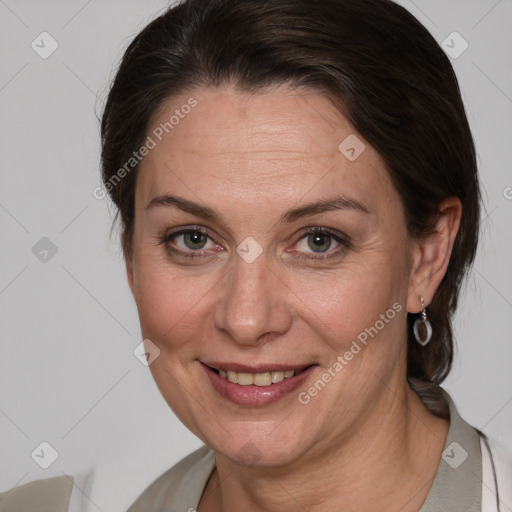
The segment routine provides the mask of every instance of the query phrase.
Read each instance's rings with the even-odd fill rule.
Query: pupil
[[[205,235],[199,232],[192,232],[190,233],[185,233],[184,237],[185,243],[188,247],[194,249],[201,248],[204,246],[205,240]]]
[[[309,237],[309,241],[308,244],[311,249],[316,252],[321,252],[329,249],[331,241],[329,236],[324,234],[317,234]]]

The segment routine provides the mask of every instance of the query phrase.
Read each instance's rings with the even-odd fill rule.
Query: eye
[[[318,260],[332,258],[338,256],[351,246],[348,238],[340,233],[336,233],[326,228],[318,227],[313,227],[304,232],[295,245],[291,252],[303,253],[297,255],[300,260]]]
[[[193,227],[184,229],[167,234],[161,241],[165,246],[168,252],[175,256],[188,257],[204,257],[210,255],[213,250],[223,249],[222,247],[214,241],[204,229],[199,227]]]
[[[181,248],[186,250],[189,249],[191,250],[204,249],[209,239],[208,235],[198,231],[190,231],[177,234],[173,235],[172,240],[181,240],[182,244]],[[178,247],[181,245],[177,242]]]
[[[307,249],[310,249],[314,252],[325,252],[329,250],[333,244],[333,236],[330,234],[317,231],[315,232],[309,233],[305,236],[297,243],[297,247],[303,252],[307,252]]]

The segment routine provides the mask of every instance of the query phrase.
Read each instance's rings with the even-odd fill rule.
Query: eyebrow
[[[370,210],[361,202],[340,195],[333,198],[314,202],[292,209],[281,216],[279,223],[291,223],[301,218],[329,211],[346,210],[351,210],[363,213],[370,214]],[[223,223],[222,217],[214,209],[180,197],[168,194],[155,197],[146,205],[145,209],[148,210],[159,206],[170,207],[176,207],[182,210],[198,217]]]

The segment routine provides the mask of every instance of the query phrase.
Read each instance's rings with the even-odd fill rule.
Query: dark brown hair
[[[150,118],[165,99],[196,87],[213,87],[229,84],[238,90],[257,93],[281,84],[318,90],[329,97],[363,137],[378,151],[401,198],[408,230],[411,237],[422,237],[433,232],[440,202],[447,197],[458,196],[462,203],[462,219],[447,272],[427,311],[433,327],[433,339],[424,347],[415,342],[411,327],[416,315],[409,315],[408,380],[426,401],[431,390],[436,391],[450,370],[453,358],[452,316],[456,308],[462,280],[474,258],[477,246],[480,209],[480,197],[474,144],[454,71],[448,58],[427,30],[407,10],[388,0],[185,0],[169,9],[143,29],[127,48],[109,93],[101,124],[103,181],[106,185],[144,141]],[[131,258],[136,168],[108,190],[123,223],[122,245],[125,257]],[[446,410],[438,409],[437,414],[446,415]]]

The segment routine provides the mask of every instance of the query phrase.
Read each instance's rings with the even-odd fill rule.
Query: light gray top
[[[461,418],[451,398],[446,393],[450,415],[450,425],[443,454],[430,490],[420,512],[482,512],[482,456],[479,436],[476,430]],[[183,459],[153,482],[129,508],[128,512],[191,512],[197,508],[207,482],[215,467],[215,454],[207,446],[203,446]],[[70,502],[73,486],[73,477],[66,475],[49,479],[39,480],[22,485],[0,494],[0,512],[70,512]]]
[[[462,419],[450,397],[446,393],[450,415],[450,425],[442,457],[430,490],[420,512],[480,512],[482,500],[482,459],[479,436],[476,430]],[[187,512],[197,508],[207,482],[215,467],[215,454],[207,446],[203,446],[183,459],[153,482],[129,508],[128,512]]]
[[[65,475],[52,478],[42,479],[30,482],[16,487],[0,494],[0,512],[67,512],[73,487],[73,477]]]

